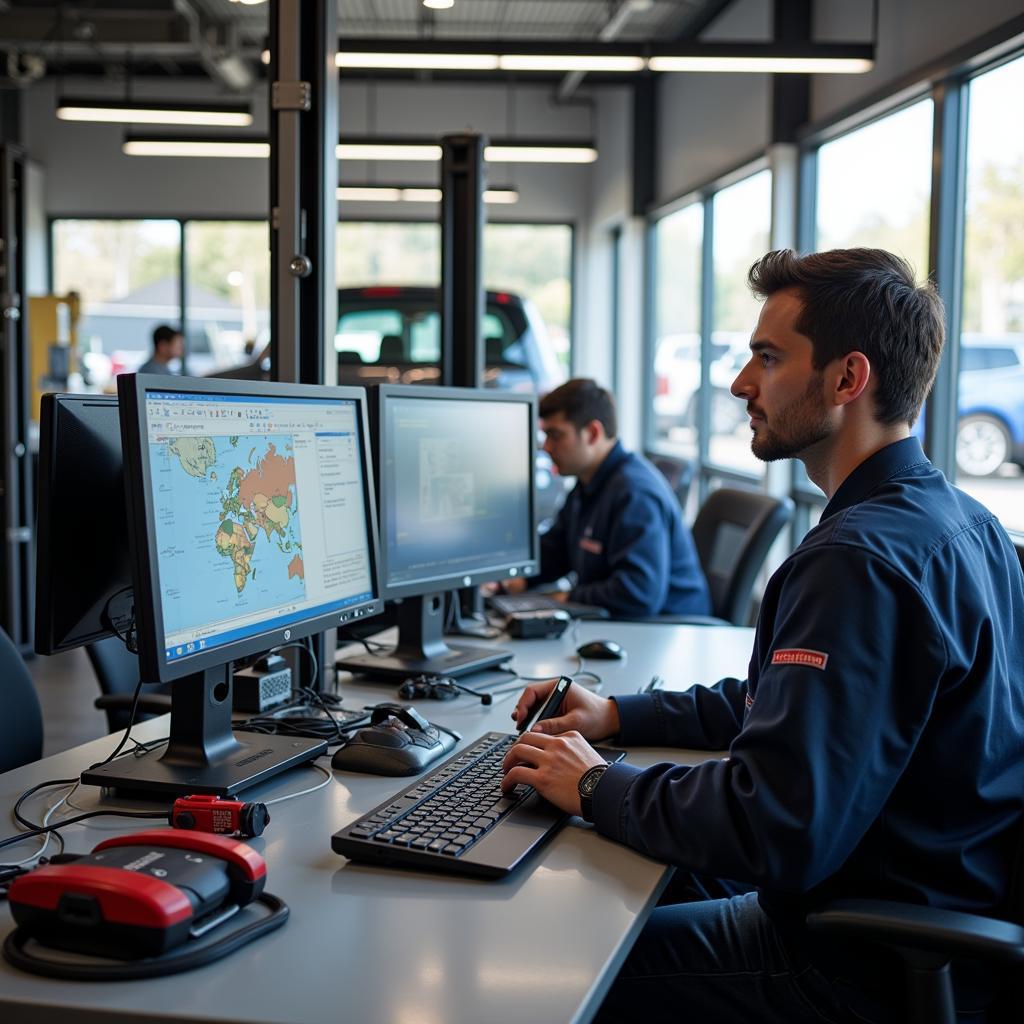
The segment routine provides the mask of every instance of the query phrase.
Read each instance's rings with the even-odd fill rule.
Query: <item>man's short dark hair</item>
[[[539,403],[539,414],[542,420],[561,413],[578,431],[594,420],[601,422],[606,436],[611,439],[617,437],[617,421],[614,401],[610,393],[591,379],[574,378],[548,393]]]
[[[175,337],[180,336],[182,332],[168,325],[160,325],[153,331],[153,344],[154,350],[158,350],[160,345],[166,343],[173,341]]]
[[[813,366],[820,371],[830,362],[852,351],[864,352],[870,362],[877,381],[875,396],[877,418],[882,424],[914,423],[934,380],[945,337],[944,308],[932,283],[916,284],[911,264],[894,254],[879,249],[853,248],[833,250],[800,256],[791,250],[772,251],[753,264],[747,277],[754,295],[764,299],[784,289],[795,289],[804,305],[794,328],[813,342]]]

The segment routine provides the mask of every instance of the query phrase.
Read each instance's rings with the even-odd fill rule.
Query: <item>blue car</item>
[[[1024,466],[1024,334],[988,335],[965,333],[961,339],[956,463],[961,474],[977,477],[992,476],[1007,462]]]

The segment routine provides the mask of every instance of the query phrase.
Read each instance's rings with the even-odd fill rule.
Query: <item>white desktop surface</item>
[[[331,786],[273,807],[266,835],[250,842],[268,861],[267,890],[287,901],[292,915],[282,928],[206,967],[161,979],[84,984],[34,977],[0,961],[0,1020],[14,1024],[63,1021],[219,1021],[327,1024],[341,1021],[401,1024],[459,1024],[587,1021],[591,1017],[671,874],[665,866],[604,838],[575,818],[511,877],[497,882],[353,864],[331,851],[330,835],[409,783],[407,779],[336,773]],[[616,639],[627,649],[624,661],[587,661],[604,678],[603,695],[634,693],[658,673],[674,688],[745,673],[754,631],[748,629],[586,622],[554,641],[498,641],[516,653],[515,668],[523,675],[570,673],[576,666],[574,645],[593,637]],[[0,805],[9,811],[22,791],[43,780],[72,776],[111,751],[114,739],[106,738],[0,776]],[[450,702],[416,701],[422,714],[462,732],[464,746],[488,730],[510,731],[514,695],[487,708],[468,695]],[[65,829],[69,852],[87,852],[105,836],[160,826],[159,821],[101,818]],[[307,788],[321,779],[315,769],[303,768],[242,794],[246,800],[266,799]],[[348,706],[396,699],[393,684],[342,684]],[[648,764],[667,758],[689,762],[709,755],[644,748],[629,752],[631,763]],[[145,722],[134,731],[141,740],[165,735],[166,717]],[[79,789],[74,801],[86,809],[96,805],[99,791]],[[28,856],[31,842],[0,853],[0,860]],[[13,926],[8,907],[0,903],[0,935]],[[37,821],[47,805],[32,801],[25,812]],[[16,830],[5,813],[4,837]]]

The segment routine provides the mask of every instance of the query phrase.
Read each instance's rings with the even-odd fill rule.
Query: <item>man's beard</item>
[[[832,432],[832,425],[820,397],[824,374],[818,373],[813,376],[803,394],[786,407],[773,414],[772,419],[777,426],[773,429],[763,419],[757,431],[752,434],[751,451],[759,459],[766,462],[795,457],[812,445],[828,437]]]

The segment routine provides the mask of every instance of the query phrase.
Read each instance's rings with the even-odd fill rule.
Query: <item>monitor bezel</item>
[[[380,570],[381,593],[385,600],[422,596],[519,576],[530,577],[539,573],[540,553],[536,492],[537,419],[538,399],[535,394],[522,392],[507,392],[484,388],[381,384],[371,389],[373,424],[375,481],[379,498]],[[528,558],[511,563],[505,562],[473,570],[395,584],[388,584],[387,572],[388,556],[385,528],[386,495],[382,478],[384,453],[387,449],[385,405],[390,399],[408,399],[468,401],[482,403],[508,403],[528,406],[530,554]]]
[[[118,377],[126,502],[130,528],[138,653],[143,678],[168,682],[374,615],[383,610],[374,473],[372,463],[366,389],[356,387],[180,377],[161,374],[126,374]],[[151,488],[151,470],[147,452],[146,393],[150,391],[249,396],[257,402],[262,398],[284,398],[355,401],[357,405],[364,481],[364,516],[370,542],[371,582],[375,596],[368,601],[282,627],[267,630],[169,662],[165,660],[162,602],[157,583],[155,527]]]

